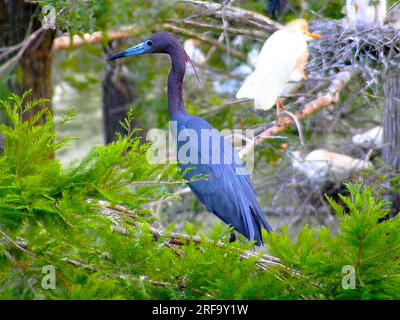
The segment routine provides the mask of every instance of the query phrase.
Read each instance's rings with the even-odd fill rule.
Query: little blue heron
[[[201,118],[188,115],[184,106],[182,86],[187,63],[190,59],[178,40],[171,33],[161,32],[153,35],[146,41],[112,56],[110,60],[150,53],[161,53],[169,55],[172,65],[168,78],[168,108],[170,121],[175,123],[172,130],[174,135],[177,139],[177,159],[185,178],[189,181],[188,185],[197,198],[204,204],[208,211],[214,213],[217,217],[243,235],[250,241],[254,241],[258,246],[263,244],[261,229],[265,228],[268,232],[272,231],[257,202],[256,195],[249,174],[232,146],[226,141],[222,135],[207,122]],[[192,179],[199,176],[206,176],[206,179]],[[201,138],[203,134],[209,134],[206,140]],[[188,150],[193,154],[188,155],[184,150]],[[182,136],[186,139],[178,139]]]

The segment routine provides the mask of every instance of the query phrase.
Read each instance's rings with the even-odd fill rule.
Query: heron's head
[[[135,56],[144,54],[159,53],[169,54],[173,53],[181,53],[186,60],[186,55],[179,41],[171,34],[167,32],[160,32],[152,35],[152,36],[141,43],[118,53],[109,58],[108,60],[114,60],[119,59],[124,57]]]
[[[297,19],[288,23],[285,27],[288,31],[293,32],[300,32],[305,35],[308,39],[317,39],[321,37],[319,34],[310,33],[309,30],[309,26],[308,22],[304,19]]]

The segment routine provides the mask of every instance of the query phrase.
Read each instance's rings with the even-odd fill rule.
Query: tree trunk
[[[0,45],[1,47],[14,45],[22,41],[27,35],[27,30],[28,30],[31,12],[37,7],[37,5],[25,3],[23,0],[0,0]]]
[[[52,45],[56,32],[50,29],[45,30],[43,29],[31,43],[25,48],[24,53],[19,61],[19,66],[22,72],[22,79],[21,83],[10,83],[10,89],[21,95],[25,91],[32,89],[33,93],[28,99],[33,100],[43,98],[51,99],[52,94],[51,75],[52,61],[50,53]],[[35,31],[41,29],[41,22],[38,16],[40,8],[38,3],[29,3],[22,0],[0,0],[0,47],[12,46],[20,43]],[[31,111],[24,115],[24,119],[34,116],[41,108],[51,108],[50,102]],[[12,55],[17,54],[14,51]]]
[[[392,170],[389,177],[393,179],[399,176],[400,172],[400,66],[391,66],[384,72],[383,81],[383,87],[385,99],[384,108],[383,131],[384,139],[383,160]],[[392,181],[390,199],[392,202],[391,216],[396,216],[400,210],[400,193],[399,182]]]
[[[128,107],[135,102],[136,98],[134,85],[128,80],[124,74],[124,67],[122,63],[118,62],[113,62],[111,63],[106,63],[105,68],[105,72],[102,83],[103,91],[103,118],[105,138],[106,145],[116,140],[116,134],[119,133],[126,136],[126,131],[120,124],[120,122],[127,118]],[[132,128],[137,128],[136,123],[132,123]]]
[[[50,53],[54,37],[54,32],[45,29],[39,37],[38,41],[30,48],[24,54],[20,62],[21,70],[22,68],[23,78],[21,92],[32,89],[33,93],[30,97],[31,100],[36,100],[40,98],[44,98],[51,99],[52,95],[52,84],[51,80],[52,60]],[[51,112],[51,104],[48,102],[24,114],[24,119],[32,118],[40,109],[48,108]],[[42,123],[46,120],[42,117],[41,121]]]

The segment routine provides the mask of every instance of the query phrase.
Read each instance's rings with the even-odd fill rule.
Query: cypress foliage
[[[323,299],[400,299],[399,286],[400,229],[398,218],[378,223],[387,213],[384,202],[376,198],[371,189],[360,184],[347,185],[351,196],[340,196],[342,205],[329,199],[339,219],[341,234],[334,235],[324,228],[316,230],[305,227],[293,242],[284,230],[266,236],[268,250],[285,266],[270,267],[266,270],[259,268],[259,255],[245,260],[239,253],[252,248],[251,244],[229,243],[230,232],[218,223],[208,239],[198,234],[200,240],[177,247],[168,242],[172,227],[156,239],[151,231],[151,224],[154,220],[145,204],[166,196],[162,183],[175,177],[174,183],[184,183],[177,176],[177,167],[149,164],[146,157],[147,145],[141,146],[126,122],[128,135],[109,145],[95,147],[83,161],[66,169],[53,157],[56,151],[67,146],[70,139],[58,140],[54,133],[51,113],[43,109],[31,120],[23,121],[21,113],[46,102],[42,100],[25,104],[26,94],[21,98],[14,95],[0,103],[9,119],[10,126],[0,125],[0,130],[5,139],[4,151],[0,158],[0,298],[35,299]],[[98,200],[126,206],[134,215],[105,212]],[[196,235],[196,229],[188,223],[185,231],[190,236]],[[55,271],[54,288],[49,281],[48,269]],[[65,115],[65,121],[71,120],[71,115]],[[39,121],[40,117],[48,119],[44,123]]]

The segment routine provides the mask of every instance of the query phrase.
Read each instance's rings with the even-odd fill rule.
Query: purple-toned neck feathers
[[[168,80],[168,108],[171,119],[176,119],[179,115],[183,115],[187,114],[183,102],[183,91],[182,86],[186,67],[186,63],[190,63],[195,71],[197,78],[197,73],[189,57],[178,40],[171,34],[166,32],[165,32],[161,32],[154,34],[144,42],[120,52],[112,56],[107,59],[112,61],[118,59],[131,56],[136,56],[145,54],[160,53],[167,54],[170,56],[172,65]]]
[[[150,39],[155,43],[159,43],[160,45],[159,50],[165,50],[164,52],[170,56],[172,66],[168,78],[168,107],[170,119],[174,120],[181,115],[186,115],[187,113],[184,106],[183,95],[183,81],[186,69],[186,64],[189,63],[194,67],[190,58],[187,54],[178,40],[170,34],[165,32],[164,32],[153,35]]]

